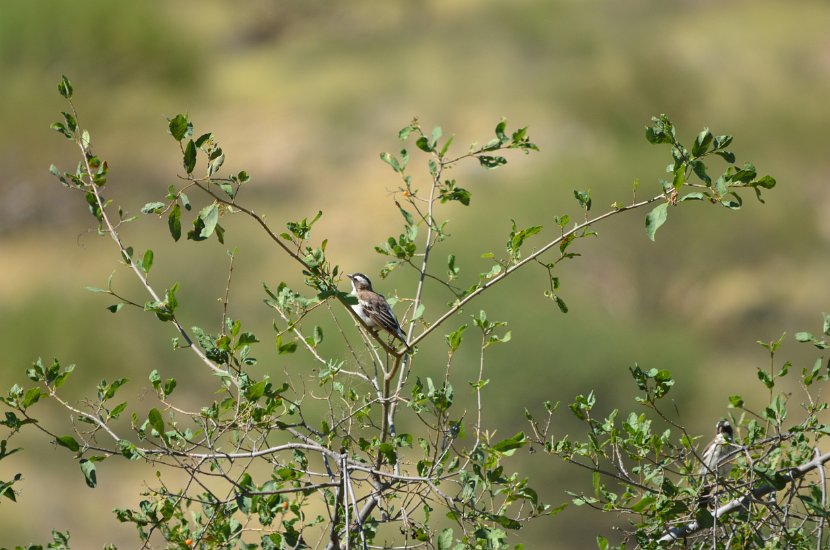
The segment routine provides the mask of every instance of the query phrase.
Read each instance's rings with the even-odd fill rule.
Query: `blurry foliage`
[[[405,270],[417,282],[414,295],[389,295],[390,306],[403,302],[403,331],[394,323],[402,348],[365,326],[351,308],[361,298],[338,289],[343,271],[330,258],[329,239],[316,237],[322,212],[286,223],[281,233],[242,201],[252,179],[247,171],[227,171],[225,152],[213,132],[198,133],[187,114],[168,118],[168,130],[181,155],[181,171],[162,199],[146,203],[139,211],[164,223],[173,241],[226,243],[226,223],[234,214],[252,221],[286,261],[280,275],[300,270],[307,295],[282,282],[274,289],[264,282],[265,302],[276,314],[270,359],[303,351],[318,365],[317,373],[295,369],[290,359],[278,360],[284,374],[256,373],[263,340],[232,316],[231,290],[238,248],[226,251],[229,260],[218,331],[183,324],[179,282],[150,282],[156,263],[155,251],[129,243],[126,228],[141,219],[110,200],[109,163],[94,152],[92,135],[79,118],[73,84],[64,76],[56,87],[68,106],[51,128],[77,147],[80,160],[73,171],[50,166],[51,176],[86,205],[100,237],[109,238],[138,288],[126,292],[111,273],[104,286],[86,286],[88,291],[108,297],[110,314],[140,310],[173,329],[172,348],[193,358],[215,387],[214,398],[187,405],[169,368],[153,368],[147,375],[157,399],[131,407],[121,391],[129,382],[127,364],[109,370],[94,392],[77,404],[66,396],[64,386],[76,370],[75,364],[37,359],[25,373],[33,384],[14,384],[2,399],[8,436],[0,444],[0,460],[23,450],[8,445],[20,431],[33,426],[57,446],[72,452],[88,488],[98,488],[98,466],[117,457],[158,467],[157,482],[147,482],[138,505],[113,510],[119,522],[133,524],[145,545],[161,538],[168,547],[304,548],[325,542],[330,550],[357,545],[429,545],[441,549],[507,549],[513,533],[539,517],[556,515],[566,507],[546,504],[524,474],[505,470],[513,455],[530,442],[524,431],[503,439],[486,426],[483,401],[490,379],[485,376],[485,351],[513,341],[507,322],[492,320],[483,309],[458,326],[458,316],[492,288],[521,270],[542,275],[542,294],[564,314],[570,310],[561,296],[560,265],[582,257],[580,239],[596,237],[595,224],[646,206],[645,230],[651,241],[671,210],[692,199],[733,210],[741,209],[740,189],[752,188],[758,200],[777,183],[771,176],[759,176],[750,162],[737,166],[730,136],[700,131],[689,148],[683,145],[667,115],[654,116],[644,135],[654,145],[670,145],[669,180],[660,180],[645,197],[636,180],[628,196],[597,213],[590,190],[573,189],[577,215],[553,215],[553,224],[521,226],[513,219],[503,249],[481,242],[484,271],[469,270],[450,252],[445,265],[435,258],[451,238],[445,210],[471,207],[474,194],[448,174],[467,161],[490,171],[508,164],[508,154],[538,152],[525,127],[509,131],[505,118],[496,125],[492,139],[460,149],[439,125],[427,132],[416,118],[397,134],[404,148],[379,156],[399,177],[392,203],[403,219],[403,232],[389,237],[374,250],[387,260],[380,277]],[[641,388],[648,390],[647,376],[658,382],[645,404],[663,397],[674,383],[667,370],[632,368]],[[434,379],[419,368],[419,348],[436,348],[448,347],[443,375]],[[454,358],[465,339],[479,349],[478,374],[458,373]],[[51,401],[68,416],[71,430],[33,416],[36,405]],[[572,462],[571,447],[548,444],[549,418],[542,430],[528,411],[536,443]],[[453,296],[438,312],[427,311],[423,298],[437,288]],[[337,314],[344,309],[353,316],[363,342],[355,344]],[[588,419],[595,400],[592,393],[570,407],[580,420]],[[15,501],[22,475],[0,482],[0,495]],[[729,165],[716,181],[709,178],[711,156],[719,156]],[[426,172],[411,168],[409,143],[425,157]],[[317,324],[321,314],[338,328],[329,332]],[[473,390],[464,399],[455,396],[465,381]],[[324,350],[327,331],[338,343]],[[191,196],[198,196],[207,203],[194,208]],[[434,331],[450,330],[441,342]],[[453,408],[466,402],[473,412]]]
[[[183,38],[180,26],[158,9],[158,2],[112,2],[101,0],[32,2],[25,0],[9,0],[3,3],[3,13],[0,19],[0,64],[6,72],[15,74],[17,82],[12,86],[33,85],[25,77],[46,75],[50,77],[66,63],[68,53],[81,62],[77,65],[83,79],[99,88],[124,86],[130,80],[147,80],[157,86],[181,87],[197,76],[201,62],[196,49]]]
[[[568,2],[426,2],[397,4],[251,1],[241,10],[234,2],[130,2],[7,0],[2,8],[0,114],[8,129],[0,137],[4,200],[0,207],[0,229],[6,261],[2,275],[4,382],[33,359],[32,351],[106,369],[120,361],[117,353],[108,356],[95,335],[124,334],[124,340],[112,346],[161,365],[170,361],[169,343],[146,338],[154,323],[124,316],[101,327],[96,314],[103,306],[87,299],[82,288],[112,271],[105,249],[84,233],[87,224],[55,188],[44,166],[44,149],[57,164],[62,154],[46,129],[56,108],[53,77],[63,71],[83,82],[84,100],[104,110],[97,135],[123,186],[116,193],[154,201],[176,161],[156,138],[165,118],[181,108],[215,122],[238,161],[258,175],[252,194],[273,219],[292,219],[299,200],[313,199],[328,213],[320,223],[347,263],[369,264],[377,229],[399,223],[397,211],[371,218],[352,216],[355,193],[389,184],[376,157],[377,142],[395,125],[416,113],[456,129],[460,136],[478,136],[494,114],[531,122],[545,155],[512,170],[516,180],[504,185],[499,174],[478,175],[473,191],[499,205],[512,204],[516,193],[533,199],[511,215],[522,228],[549,219],[551,204],[572,200],[570,182],[589,182],[596,207],[619,199],[611,190],[635,178],[665,177],[655,149],[632,137],[655,109],[671,112],[679,125],[715,124],[741,138],[737,155],[760,158],[787,188],[771,208],[751,208],[734,218],[694,204],[673,216],[654,242],[600,238],[578,266],[560,265],[571,276],[565,300],[578,304],[567,320],[531,308],[537,298],[520,299],[527,281],[520,274],[484,306],[505,312],[513,330],[514,346],[493,349],[494,360],[509,360],[518,368],[493,371],[492,382],[526,387],[528,400],[561,399],[596,388],[600,406],[619,407],[626,403],[613,379],[633,362],[672,370],[679,383],[671,395],[680,402],[692,397],[699,408],[716,410],[728,394],[726,383],[753,369],[751,340],[805,326],[823,297],[830,268],[822,253],[830,237],[824,174],[829,170],[823,135],[830,121],[825,2],[630,2],[598,6]],[[482,240],[502,244],[511,222],[475,224],[498,213],[479,199],[476,208],[455,213],[449,228],[459,244],[457,264],[485,268],[473,245]],[[223,273],[188,273],[179,279],[196,318],[206,314]],[[529,541],[555,539],[581,549],[597,530],[562,512],[573,528],[563,533],[556,522],[528,530]],[[154,276],[161,280],[205,258],[201,249],[180,260],[172,244],[156,248]],[[254,286],[234,289],[238,304],[255,325],[267,327],[271,322]],[[266,280],[279,265],[272,255],[254,245],[236,261]],[[573,484],[573,476],[535,457],[521,456],[541,482]],[[498,400],[489,411],[493,423],[509,434],[521,429],[511,403]],[[48,532],[11,511],[0,530],[43,539]],[[641,219],[609,221],[600,236],[641,232]],[[58,510],[45,497],[37,506],[84,522],[86,509]],[[409,285],[392,272],[388,284],[408,293]],[[689,427],[709,431],[714,413]],[[168,228],[141,228],[150,240]],[[47,462],[57,457],[47,447],[39,456]],[[442,360],[424,350],[424,364]],[[82,370],[74,378],[101,376]],[[446,302],[427,302],[428,312]],[[141,393],[146,384],[123,390]],[[657,341],[644,351],[642,341]]]

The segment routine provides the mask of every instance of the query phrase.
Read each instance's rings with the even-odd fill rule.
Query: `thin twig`
[[[74,116],[79,125],[76,132],[75,141],[82,153],[84,167],[90,182],[86,186],[88,190],[94,197],[102,220],[107,228],[107,232],[118,247],[122,256],[146,290],[155,302],[161,302],[160,297],[149,283],[146,276],[130,257],[117,231],[113,225],[106,211],[106,205],[101,196],[99,188],[94,182],[94,176],[89,161],[90,157],[88,145],[84,145],[84,140],[76,135],[81,129],[79,118],[73,103],[69,100]],[[174,316],[171,321],[179,333],[183,337],[194,354],[204,363],[216,373],[223,376],[229,373],[220,368],[209,359],[199,347],[194,345],[188,333]],[[239,382],[235,377],[230,377],[234,384],[238,386]]]
[[[763,484],[743,496],[732,500],[717,509],[713,515],[716,519],[735,512],[743,508],[751,502],[760,499],[765,495],[778,491],[772,484]],[[682,526],[671,528],[668,533],[657,540],[659,544],[683,539],[705,528],[697,521],[693,521]],[[830,451],[798,467],[789,470],[790,484],[814,469],[823,467],[826,462],[830,461]]]
[[[494,277],[463,298],[416,337],[410,340],[410,346],[414,346],[435,330],[441,324],[460,310],[468,303],[486,290],[504,279],[528,263],[533,261],[540,256],[572,235],[604,219],[625,211],[636,209],[665,198],[665,194],[661,193],[653,198],[609,211],[599,216],[576,225],[571,229],[527,256],[515,264],[507,268],[498,275]]]
[[[821,484],[820,486],[821,490],[821,508],[826,509],[827,494],[826,493],[826,478],[823,464],[822,466],[818,468]],[[817,538],[817,550],[821,550],[823,539],[823,531],[826,519],[826,515],[821,515],[819,522]],[[817,459],[820,455],[820,452],[817,446],[814,450],[814,455]]]

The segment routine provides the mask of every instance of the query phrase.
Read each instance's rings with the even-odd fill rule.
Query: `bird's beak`
[[[354,276],[353,274],[346,274],[347,278],[351,280],[353,280]]]

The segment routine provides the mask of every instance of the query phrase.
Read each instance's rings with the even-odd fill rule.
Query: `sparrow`
[[[726,457],[738,448],[732,442],[733,434],[733,430],[728,421],[721,420],[716,423],[716,434],[713,440],[707,445],[702,454],[702,465],[700,469],[700,475],[704,476],[710,473],[715,473],[720,477],[726,476],[731,469],[731,465]]]
[[[374,331],[378,328],[383,329],[399,340],[408,348],[406,337],[396,317],[384,296],[374,291],[370,280],[363,273],[353,273],[346,276],[351,280],[353,289],[352,295],[356,296],[358,303],[352,306],[353,311],[357,314],[367,327]]]

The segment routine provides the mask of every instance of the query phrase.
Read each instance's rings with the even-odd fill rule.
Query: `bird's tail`
[[[406,340],[406,336],[402,329],[398,328],[398,332],[394,335],[403,343],[407,350],[411,350],[411,349]]]

